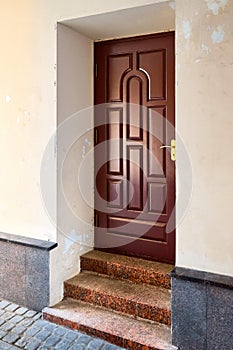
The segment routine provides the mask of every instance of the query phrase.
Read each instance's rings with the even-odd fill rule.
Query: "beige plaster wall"
[[[1,44],[0,67],[0,113],[1,117],[0,144],[1,167],[0,174],[0,231],[43,239],[56,240],[56,227],[47,214],[47,210],[42,201],[40,183],[40,167],[45,148],[56,129],[56,46],[57,22],[68,19],[159,2],[146,0],[101,0],[97,1],[57,0],[32,0],[1,0],[0,23],[0,40]],[[51,190],[50,207],[55,217],[56,207],[56,146],[51,149],[49,173],[49,182],[54,184]]]
[[[233,119],[232,115],[233,101],[233,0],[216,1],[210,0],[176,0],[177,89],[177,129],[184,141],[190,156],[193,173],[193,190],[190,205],[185,217],[177,232],[177,265],[202,270],[224,274],[233,275],[233,239],[232,210],[233,186],[232,178],[233,168],[233,154],[232,150],[233,128]]]

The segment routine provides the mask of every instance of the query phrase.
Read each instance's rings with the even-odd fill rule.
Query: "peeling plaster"
[[[209,49],[207,45],[203,43],[202,42],[201,49],[202,47],[202,51],[207,52],[205,53],[209,54]]]
[[[6,103],[10,103],[11,101],[11,96],[8,95],[5,97]]]
[[[174,10],[176,10],[176,4],[174,0],[173,1],[169,1],[169,6]]]
[[[207,4],[209,10],[211,10],[214,15],[218,15],[219,11],[220,8],[224,9],[228,2],[228,0],[205,0],[205,1]]]
[[[66,254],[75,243],[76,239],[77,241],[77,237],[78,237],[75,229],[72,229],[72,230],[69,236],[67,237],[65,237],[65,248],[63,252],[63,254]]]
[[[225,33],[222,27],[223,26],[218,26],[214,32],[212,33],[211,37],[214,44],[218,44],[222,42],[224,37]]]
[[[189,40],[191,35],[191,29],[190,22],[186,19],[184,20],[183,21],[183,30],[184,36],[186,40]]]
[[[85,158],[86,152],[86,146],[83,146],[82,149],[82,158]]]
[[[91,143],[86,137],[85,141],[88,146],[91,146]]]

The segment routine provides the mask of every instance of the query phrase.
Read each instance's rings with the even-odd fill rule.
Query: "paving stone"
[[[88,345],[86,349],[89,350],[98,350],[102,348],[104,344],[105,343],[101,340],[99,339],[95,339],[91,341]]]
[[[23,337],[22,338],[18,340],[18,341],[14,344],[20,348],[24,348],[27,343],[29,342],[29,338]]]
[[[35,322],[31,319],[26,318],[28,319],[24,319],[20,322],[20,326],[21,325],[25,327],[28,327],[32,325],[32,324]]]
[[[0,339],[1,339],[6,336],[7,332],[5,331],[0,330]]]
[[[3,318],[6,320],[8,320],[14,316],[14,313],[10,312],[5,312],[2,317]]]
[[[11,350],[19,350],[19,348],[14,346],[12,346],[8,349]]]
[[[4,309],[5,308],[9,305],[10,305],[10,302],[9,302],[5,300],[4,300],[0,302],[0,309]]]
[[[71,350],[85,350],[85,346],[81,344],[76,344],[72,346],[68,349]]]
[[[61,336],[65,335],[68,331],[68,329],[64,327],[60,326],[61,327],[57,327],[54,331],[53,334],[60,336]]]
[[[0,318],[0,326],[5,323],[5,320],[2,318]]]
[[[5,310],[13,312],[20,307],[19,306],[18,304],[11,303],[13,304],[8,305],[5,309]]]
[[[75,331],[68,331],[65,336],[65,338],[73,341],[79,338],[81,337],[79,336],[83,336],[81,334]],[[91,340],[90,338],[89,342]]]
[[[25,332],[26,330],[26,328],[25,327],[21,325],[19,325],[15,326],[12,330],[12,332],[13,332],[17,334],[21,334]]]
[[[33,326],[29,328],[28,328],[26,332],[25,331],[25,336],[32,337],[34,336],[40,331],[39,328]]]
[[[0,315],[1,317],[4,313],[4,310],[0,309]]]
[[[72,342],[72,341],[68,339],[64,339],[62,340],[56,345],[55,349],[58,350],[67,350],[69,349]]]
[[[36,320],[42,317],[42,314],[41,313],[37,313],[33,318],[33,320]]]
[[[3,324],[0,328],[1,330],[6,331],[10,331],[13,327],[14,329],[15,324],[10,322],[7,322]]]
[[[82,334],[78,339],[78,343],[83,343],[81,344],[87,345],[92,339],[90,336]]]
[[[35,335],[35,339],[36,338],[42,341],[46,341],[44,340],[47,339],[51,334],[51,332],[46,330],[42,329],[40,332]]]
[[[49,336],[46,340],[44,344],[44,346],[51,347],[55,346],[60,340],[60,337],[56,336],[52,334],[52,335]]]
[[[103,348],[100,350],[119,350],[123,348],[120,348],[112,344],[105,344]]]
[[[8,333],[2,340],[8,343],[12,344],[16,342],[19,338],[19,335],[17,334],[15,334],[11,332],[12,333]]]
[[[28,310],[29,309],[25,307],[21,307],[14,312],[18,315],[24,315]]]
[[[18,323],[24,319],[23,316],[17,315],[13,317],[10,319],[10,322],[14,323]]]
[[[48,322],[44,320],[36,320],[34,324],[34,326],[38,327],[39,328],[45,328],[43,327],[47,326]]]
[[[11,345],[4,342],[0,340],[0,349],[2,350],[6,350],[10,349]]]
[[[49,322],[46,322],[46,326],[45,324],[44,329],[49,330],[47,331],[53,332],[57,327],[57,325]]]
[[[26,314],[24,314],[24,317],[30,318],[34,317],[37,313],[37,312],[30,310],[29,311],[28,310]]]
[[[40,347],[40,342],[38,340],[34,339],[35,340],[30,341],[25,347],[24,349],[29,350],[34,350],[38,349],[39,345]]]

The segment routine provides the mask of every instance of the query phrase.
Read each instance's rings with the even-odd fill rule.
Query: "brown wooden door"
[[[166,227],[174,208],[175,200],[175,165],[168,150],[159,148],[163,145],[169,145],[175,136],[174,128],[175,124],[175,105],[174,32],[101,42],[95,43],[95,105],[106,104],[97,108],[95,112],[95,170],[96,186],[95,205],[96,221],[95,244],[96,249],[123,254],[143,257],[155,260],[174,263],[175,255],[175,228],[171,233],[166,233]]]

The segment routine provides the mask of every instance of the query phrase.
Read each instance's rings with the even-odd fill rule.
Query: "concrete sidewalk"
[[[101,340],[84,334],[77,331],[73,331],[61,326],[56,325],[43,320],[41,313],[31,310],[9,302],[5,300],[0,301],[0,350],[15,350],[19,349],[32,350],[49,350],[53,349],[60,350],[120,350],[123,349]]]

